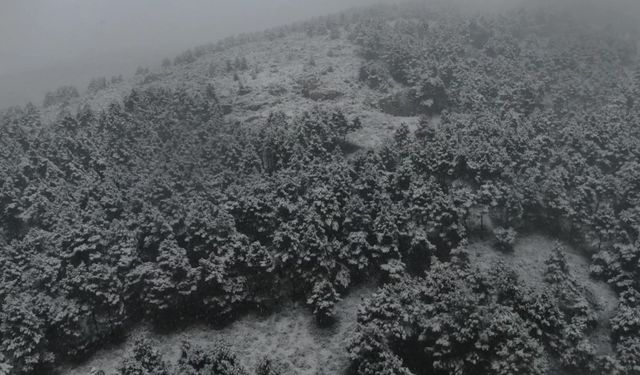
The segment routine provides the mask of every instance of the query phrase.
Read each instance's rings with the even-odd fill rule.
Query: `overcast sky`
[[[260,30],[338,11],[346,8],[383,2],[397,2],[401,0],[0,0],[0,108],[32,101],[40,104],[45,91],[54,89],[64,84],[73,84],[83,91],[92,77],[120,74],[131,75],[139,65],[145,66],[158,64],[163,57],[172,57],[188,48],[211,42],[236,33]],[[457,0],[464,3],[463,8],[494,8],[523,1],[527,4],[536,1],[555,4],[565,2],[576,4],[571,8],[579,9],[589,2],[596,3],[607,8],[622,8],[627,13],[639,13],[640,0]]]
[[[129,75],[140,65],[157,64],[164,57],[172,57],[185,49],[215,41],[223,37],[241,32],[258,30],[333,12],[353,6],[372,4],[379,0],[0,0],[0,108],[32,100],[39,103],[44,91],[69,83],[84,89],[89,79],[95,76],[119,74]]]

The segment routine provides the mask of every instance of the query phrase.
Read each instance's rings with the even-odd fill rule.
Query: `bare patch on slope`
[[[357,311],[363,299],[371,295],[375,290],[370,287],[362,287],[352,290],[336,307],[337,323],[330,328],[318,328],[312,315],[307,308],[298,304],[283,306],[281,310],[266,317],[250,314],[221,329],[217,329],[205,324],[193,325],[179,332],[169,333],[159,333],[148,325],[142,325],[133,330],[123,343],[102,349],[86,362],[75,366],[67,365],[59,373],[69,375],[84,375],[89,373],[92,366],[109,374],[116,374],[121,360],[130,354],[137,338],[144,338],[150,341],[164,356],[167,361],[175,364],[179,359],[181,342],[186,340],[205,349],[220,341],[229,344],[248,371],[255,369],[259,361],[266,355],[286,362],[294,373],[302,375],[321,374],[340,374],[346,371],[350,363],[346,350],[348,341],[354,331],[357,319]]]

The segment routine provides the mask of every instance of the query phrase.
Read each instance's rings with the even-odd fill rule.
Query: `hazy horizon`
[[[186,49],[215,41],[234,34],[262,30],[344,10],[353,7],[383,3],[399,3],[403,0],[325,0],[320,2],[311,0],[31,0],[1,0],[0,5],[0,109],[15,105],[24,105],[29,101],[40,104],[46,92],[63,85],[74,85],[83,93],[92,77],[131,76],[138,66],[158,66],[164,57],[172,58]],[[585,4],[597,4],[609,10],[619,18],[620,10],[636,19],[640,6],[632,0],[613,0],[605,6],[595,0],[536,0],[544,3],[580,5],[571,7],[575,10],[583,9]],[[465,9],[475,10],[503,8],[508,4],[531,3],[523,0],[456,0]]]
[[[157,66],[164,57],[173,57],[188,48],[212,42],[234,34],[256,31],[346,9],[354,6],[373,5],[381,0],[327,0],[320,2],[309,0],[194,0],[186,1],[164,0],[33,0],[28,2],[19,0],[5,0],[0,3],[0,108],[26,104],[29,100],[39,105],[45,92],[66,84],[74,85],[82,92],[92,77],[119,75],[129,76],[133,74],[137,66]]]

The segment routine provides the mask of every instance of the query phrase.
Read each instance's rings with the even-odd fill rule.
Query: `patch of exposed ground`
[[[370,89],[357,80],[362,60],[357,53],[357,47],[344,38],[333,40],[327,37],[308,38],[305,34],[294,34],[283,41],[265,42],[237,47],[218,55],[214,54],[209,63],[203,61],[200,71],[204,71],[208,65],[223,66],[225,59],[232,59],[238,56],[245,56],[249,62],[250,70],[237,74],[238,82],[232,75],[222,72],[210,78],[222,101],[232,105],[233,111],[228,117],[230,121],[240,121],[249,125],[262,125],[273,111],[281,111],[292,117],[317,107],[341,109],[347,116],[359,116],[364,128],[350,136],[352,141],[362,147],[376,147],[403,123],[414,127],[418,122],[418,117],[399,117],[384,113],[378,107],[378,102],[386,93]],[[240,84],[248,89],[246,94],[238,95]],[[305,85],[310,92],[306,96],[304,92]]]
[[[554,248],[558,242],[552,238],[541,234],[535,234],[522,237],[516,241],[513,253],[507,253],[494,249],[492,240],[475,241],[468,248],[471,264],[483,271],[487,271],[494,265],[500,261],[516,271],[520,278],[527,285],[538,291],[545,286],[544,275],[546,268],[545,261],[551,257]],[[569,272],[586,298],[593,306],[599,315],[598,327],[592,335],[592,342],[599,354],[610,354],[612,351],[609,322],[618,305],[618,299],[616,294],[610,286],[603,282],[594,279],[590,276],[589,267],[590,262],[585,253],[565,243],[560,242],[564,249],[569,268]]]
[[[174,363],[179,359],[181,342],[185,340],[204,348],[211,347],[217,342],[222,341],[228,344],[235,351],[243,365],[250,371],[254,370],[259,361],[266,355],[286,362],[293,372],[300,375],[333,374],[340,374],[345,372],[349,365],[346,348],[356,324],[357,312],[361,302],[375,291],[373,287],[361,287],[353,290],[337,305],[337,323],[329,328],[319,328],[309,310],[304,306],[297,304],[282,306],[280,310],[268,316],[252,314],[243,317],[223,328],[217,329],[205,324],[193,325],[177,332],[167,333],[160,333],[148,325],[140,325],[130,332],[124,342],[104,348],[82,363],[65,365],[59,372],[64,375],[87,375],[92,367],[104,371],[108,375],[115,374],[122,359],[129,355],[137,338],[146,338],[162,353],[167,361]]]
[[[87,103],[95,110],[107,109],[112,102],[118,102],[133,89],[142,89],[153,86],[174,88],[185,87],[201,88],[208,84],[213,84],[222,105],[230,111],[225,116],[229,122],[240,122],[249,126],[262,126],[272,112],[281,111],[291,118],[318,107],[328,109],[339,109],[349,118],[359,116],[364,128],[348,136],[349,140],[360,147],[375,147],[380,145],[402,124],[406,124],[414,130],[420,119],[416,116],[402,117],[384,113],[379,107],[378,101],[401,86],[391,80],[386,91],[373,90],[358,80],[359,71],[363,60],[357,55],[357,47],[345,38],[332,39],[327,36],[317,36],[310,39],[305,33],[295,33],[273,41],[264,40],[253,42],[206,54],[190,64],[173,66],[169,68],[152,67],[150,73],[131,77],[97,92],[71,100],[67,108],[72,111]],[[248,70],[226,70],[227,62],[241,57],[246,58]],[[45,122],[54,121],[59,107],[55,106],[43,111]]]

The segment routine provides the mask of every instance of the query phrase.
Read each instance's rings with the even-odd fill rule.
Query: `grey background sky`
[[[398,2],[402,0],[0,0],[0,108],[29,102],[40,103],[45,91],[54,89],[63,84],[73,84],[83,91],[92,77],[120,74],[131,75],[137,66],[158,65],[163,57],[172,57],[186,49],[241,32],[255,31],[341,10],[346,8],[383,2]],[[582,9],[586,3],[596,3],[607,9],[620,8],[627,13],[640,14],[640,0],[450,0],[463,3],[463,8],[491,9],[520,2],[571,3],[574,10]]]
[[[74,84],[82,91],[93,76],[130,75],[138,65],[158,64],[162,58],[174,56],[185,49],[241,32],[254,31],[336,11],[353,6],[372,4],[378,0],[0,0],[0,108],[23,103],[29,100],[39,103],[45,92],[64,84]]]

